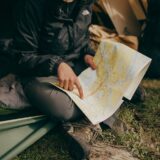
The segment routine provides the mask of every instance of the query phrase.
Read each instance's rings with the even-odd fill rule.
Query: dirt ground
[[[127,103],[121,108],[120,117],[126,124],[128,130],[122,134],[118,134],[106,127],[104,127],[103,134],[103,139],[106,144],[113,147],[122,149],[127,150],[134,156],[142,160],[156,160],[160,159],[160,80],[144,80],[143,85],[146,90],[146,99],[144,103],[136,104]],[[17,156],[14,160],[71,160],[69,155],[62,136],[54,129],[48,134],[21,154]]]

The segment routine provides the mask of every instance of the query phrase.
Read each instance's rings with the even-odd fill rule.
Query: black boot
[[[123,159],[130,160],[139,160],[135,158],[130,154],[130,153],[125,150],[120,149],[113,146],[113,147],[108,145],[108,144],[103,141],[102,132],[102,131],[99,125],[92,125],[90,122],[86,121],[82,120],[84,121],[76,122],[78,123],[66,124],[64,125],[65,137],[68,145],[69,151],[73,159],[74,160],[114,160],[112,159],[121,160],[125,160]]]
[[[85,120],[81,120],[81,121],[74,123],[65,123],[63,126],[65,135],[65,139],[66,139],[69,150],[70,153],[74,160],[88,160],[91,153],[92,148],[92,144],[96,141],[96,138],[100,135],[102,135],[102,131],[100,127],[100,125],[92,125],[89,121]]]
[[[146,93],[144,87],[140,85],[137,89],[131,100],[131,103],[135,103],[133,104],[137,103],[144,102],[146,95]]]

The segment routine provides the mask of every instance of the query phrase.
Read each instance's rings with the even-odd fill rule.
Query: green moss
[[[36,143],[26,150],[21,154],[14,159],[15,160],[70,160],[70,157],[64,141],[62,135],[57,132],[56,130],[52,130],[50,133],[45,136],[40,140]]]

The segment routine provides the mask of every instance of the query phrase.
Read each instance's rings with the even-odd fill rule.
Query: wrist
[[[55,61],[55,59],[51,59],[50,64],[50,68],[49,68],[51,76],[52,75],[54,74],[52,73],[56,74],[57,74],[57,73],[59,66],[63,61],[63,59],[59,58],[58,57]]]
[[[84,60],[87,65],[89,63],[87,62],[91,59],[93,59],[93,56],[92,56],[88,54],[87,53],[84,57]]]

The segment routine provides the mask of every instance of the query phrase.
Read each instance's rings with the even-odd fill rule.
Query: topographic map
[[[145,74],[151,62],[151,59],[132,49],[122,44],[108,40],[102,41],[100,45],[94,58],[94,60],[98,68],[94,71],[90,68],[87,69],[80,74],[79,77],[84,93],[84,99],[79,98],[78,92],[75,88],[72,92],[64,90],[60,88],[62,90],[68,94],[81,110],[92,123],[96,124],[106,120],[108,118],[114,114],[123,102],[123,98],[131,99],[138,86]],[[56,83],[51,83],[59,88]]]

